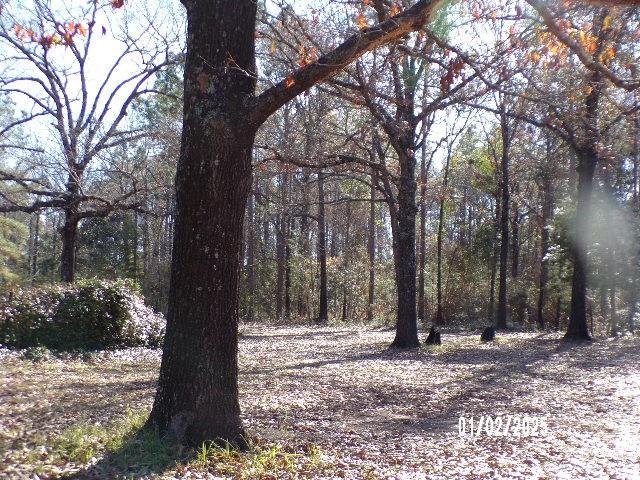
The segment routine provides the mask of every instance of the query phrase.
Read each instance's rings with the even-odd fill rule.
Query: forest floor
[[[78,359],[28,360],[16,353],[0,352],[0,478],[231,478],[476,479],[511,478],[534,479],[640,479],[640,338],[599,339],[586,346],[564,346],[558,333],[500,333],[496,342],[481,345],[478,334],[443,333],[443,345],[402,352],[387,349],[394,332],[363,327],[274,327],[244,324],[240,343],[240,384],[243,419],[255,442],[251,452],[243,455],[223,449],[190,452],[166,450],[134,433],[151,406],[159,363],[159,352],[139,349],[100,353]],[[498,436],[483,429],[479,435],[468,436],[472,416],[476,435],[480,416],[503,419]],[[459,436],[459,417],[465,417],[467,436]],[[515,428],[526,415],[530,429]],[[132,445],[164,453],[144,452]]]

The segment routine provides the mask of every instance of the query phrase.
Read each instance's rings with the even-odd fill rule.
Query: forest
[[[478,479],[507,478],[640,478],[640,4],[635,0],[158,0],[143,3],[127,0],[0,0],[0,478]]]

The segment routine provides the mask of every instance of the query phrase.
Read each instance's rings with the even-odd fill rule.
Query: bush
[[[142,300],[134,283],[126,280],[111,281],[85,280],[69,285],[57,285],[15,290],[0,295],[0,344],[13,348],[23,348],[42,346],[56,350],[87,350],[110,349],[139,346],[156,347],[162,343],[165,325],[164,318],[147,307]]]

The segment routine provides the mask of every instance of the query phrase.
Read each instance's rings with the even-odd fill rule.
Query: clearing
[[[71,474],[75,478],[332,478],[464,479],[521,478],[525,479],[586,478],[640,479],[640,338],[599,339],[590,345],[567,347],[556,333],[501,333],[495,343],[480,344],[478,334],[443,332],[443,346],[403,352],[386,350],[394,332],[364,327],[275,327],[243,324],[240,345],[240,385],[243,416],[248,432],[268,447],[268,453],[243,463],[228,452],[187,458],[185,452],[175,452],[162,469],[143,455],[126,456],[125,467],[103,452],[124,446],[104,439],[105,433],[130,412],[149,412],[159,365],[159,351],[138,349],[94,354],[88,357],[29,361],[14,352],[0,351],[0,478],[55,478]],[[542,422],[534,435],[519,435],[513,427],[507,436],[459,437],[459,416],[477,421],[483,416],[519,419],[527,415],[535,422]],[[226,470],[215,462],[236,462]]]

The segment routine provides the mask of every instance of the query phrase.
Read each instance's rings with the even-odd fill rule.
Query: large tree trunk
[[[183,0],[187,11],[187,52],[185,66],[183,130],[176,179],[176,201],[170,293],[166,332],[158,389],[148,424],[163,433],[170,433],[183,443],[198,446],[203,442],[219,439],[241,445],[245,444],[239,413],[237,377],[238,307],[238,283],[242,229],[246,203],[251,185],[251,155],[256,129],[275,111],[290,100],[368,51],[422,27],[439,1],[421,0],[412,7],[374,28],[368,28],[350,37],[333,51],[299,70],[259,96],[255,98],[255,23],[258,3],[254,0]]]
[[[579,151],[577,202],[575,228],[575,238],[573,250],[573,263],[574,267],[572,281],[571,311],[568,328],[564,337],[568,340],[590,340],[586,316],[587,264],[590,213],[593,184],[593,178],[597,161],[596,151]]]
[[[219,0],[215,2],[186,1],[188,24],[188,44],[185,68],[184,115],[181,149],[176,178],[176,214],[167,327],[158,388],[149,423],[163,433],[169,433],[183,443],[198,446],[203,442],[222,439],[244,446],[237,387],[238,297],[239,257],[245,208],[251,185],[251,154],[255,131],[247,126],[242,114],[247,98],[254,93],[255,78],[243,72],[255,72],[254,49],[254,31],[257,3],[249,0]],[[229,57],[238,68],[228,68]]]
[[[412,348],[420,345],[417,330],[416,288],[415,222],[417,211],[416,202],[415,159],[413,155],[407,152],[399,155],[401,173],[399,181],[398,196],[397,225],[394,234],[394,252],[397,294],[397,311],[396,334],[391,346],[399,348]]]
[[[591,91],[585,101],[585,119],[587,126],[584,132],[584,143],[581,147],[574,145],[574,150],[577,156],[578,162],[577,172],[578,176],[575,234],[573,253],[573,269],[571,306],[569,324],[564,338],[572,341],[591,340],[588,329],[586,316],[587,310],[586,294],[587,290],[587,273],[588,251],[591,242],[590,237],[591,204],[593,185],[593,179],[598,159],[598,106],[600,97],[605,87],[600,72],[594,72],[591,79]],[[599,17],[603,21],[604,13]]]
[[[73,169],[73,173],[70,173],[67,180],[66,191],[68,198],[68,204],[63,208],[64,222],[60,230],[62,242],[62,247],[60,259],[60,278],[63,283],[71,283],[75,280],[78,226],[79,222],[78,211],[79,213],[78,196],[80,189],[79,181],[83,173],[81,169]]]
[[[326,241],[325,205],[324,192],[324,173],[320,170],[318,173],[318,231],[317,252],[320,269],[320,274],[319,311],[317,321],[321,323],[328,323],[328,304],[327,281]]]

